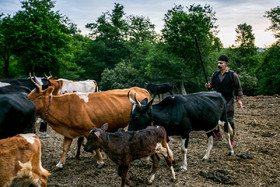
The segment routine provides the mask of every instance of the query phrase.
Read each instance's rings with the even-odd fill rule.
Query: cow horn
[[[35,74],[35,72],[33,72],[33,75],[36,82],[38,84],[41,86],[42,86],[42,85],[37,78]]]
[[[132,100],[130,96],[130,89],[128,93],[128,97],[129,101],[133,104],[132,105],[136,104],[135,101]]]
[[[29,75],[30,79],[34,85],[35,85],[37,89],[40,89],[42,87],[34,81],[31,76],[31,72],[29,72]]]
[[[137,106],[137,107],[141,107],[141,103],[137,100],[136,95],[136,91],[134,95],[134,96]]]
[[[44,72],[45,78],[49,79],[53,77],[51,74],[51,71],[49,71],[50,76],[47,76]]]
[[[51,73],[51,71],[49,71],[50,77],[50,78],[53,77]]]

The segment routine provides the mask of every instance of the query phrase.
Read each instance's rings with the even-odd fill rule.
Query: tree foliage
[[[144,87],[145,82],[157,83],[170,82],[181,89],[179,93],[189,92],[206,91],[204,86],[205,80],[195,42],[194,36],[197,36],[207,78],[217,69],[217,58],[222,54],[227,54],[230,60],[229,69],[236,71],[240,78],[244,93],[248,95],[259,94],[279,94],[280,79],[279,74],[280,55],[279,46],[279,17],[280,13],[279,6],[266,12],[265,15],[272,23],[268,29],[273,31],[278,41],[265,51],[259,51],[255,45],[255,38],[252,26],[245,23],[237,25],[236,32],[236,39],[237,45],[225,49],[217,36],[218,30],[216,23],[215,13],[209,5],[192,5],[188,6],[176,5],[164,14],[164,27],[159,34],[155,32],[155,25],[147,18],[140,15],[126,15],[123,4],[115,3],[113,10],[103,13],[93,22],[86,25],[90,32],[90,37],[80,35],[76,25],[65,16],[53,10],[55,2],[51,0],[26,0],[21,2],[23,7],[14,16],[0,14],[0,77],[14,77],[25,76],[31,71],[35,71],[37,76],[51,71],[54,76],[76,80],[96,79],[103,90],[136,86]]]
[[[266,11],[265,16],[266,17],[271,20],[271,26],[267,29],[270,30],[271,30],[276,33],[274,35],[279,41],[280,37],[280,6],[278,6],[274,8],[269,11]]]

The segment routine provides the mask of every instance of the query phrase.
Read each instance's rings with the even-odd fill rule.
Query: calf
[[[41,145],[38,136],[34,134],[20,134],[13,137],[8,138],[0,140],[0,186],[11,186],[13,183],[13,186],[28,186],[32,184],[38,186],[47,186],[48,175],[49,177],[50,173],[41,166]],[[15,184],[15,181],[21,183],[19,184]],[[14,180],[18,178],[20,180]]]
[[[110,133],[104,132],[108,129],[108,124],[106,123],[100,128],[93,128],[90,132],[87,143],[84,148],[85,151],[90,152],[100,147],[109,157],[112,160],[118,165],[118,175],[122,178],[122,182],[121,186],[130,185],[127,175],[130,163],[134,160],[149,156],[151,156],[153,161],[152,174],[148,182],[150,184],[154,181],[155,174],[159,164],[159,158],[156,152],[162,153],[167,163],[171,170],[172,174],[172,179],[175,180],[175,174],[172,163],[173,158],[173,154],[168,145],[166,141],[166,133],[164,127],[149,127],[146,129],[138,131],[129,131],[125,132],[120,130],[114,133]]]
[[[140,130],[146,128],[152,121],[157,125],[165,127],[168,136],[181,136],[182,140],[183,163],[181,167],[182,170],[187,170],[187,152],[189,137],[189,133],[192,131],[206,131],[208,138],[208,147],[205,155],[202,160],[205,160],[209,158],[210,152],[213,146],[213,131],[220,125],[224,126],[229,147],[229,156],[234,153],[230,140],[230,136],[233,134],[227,119],[226,112],[226,102],[220,93],[216,92],[201,92],[193,94],[169,96],[157,104],[152,105],[153,101],[152,99],[148,104],[145,98],[140,104],[135,95],[135,104],[128,94],[128,97],[133,106],[137,105],[131,113],[128,131],[129,130]]]
[[[147,84],[146,89],[152,94],[153,94],[154,99],[156,96],[157,95],[159,99],[160,100],[161,100],[160,98],[160,94],[163,94],[169,92],[171,96],[172,95],[173,85],[169,83],[159,84],[149,84],[151,83]]]

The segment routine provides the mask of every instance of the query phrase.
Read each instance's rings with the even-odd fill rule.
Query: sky
[[[82,34],[87,35],[90,31],[84,27],[88,23],[94,23],[103,13],[108,11],[111,12],[114,7],[114,3],[118,3],[124,6],[124,11],[127,16],[132,15],[139,16],[143,16],[150,19],[151,23],[155,25],[156,32],[160,33],[160,30],[163,28],[164,24],[163,18],[167,11],[174,7],[174,5],[181,5],[184,7],[194,4],[196,5],[200,4],[203,6],[207,4],[211,6],[216,14],[218,29],[219,31],[218,36],[221,40],[225,48],[235,44],[236,36],[235,30],[239,24],[247,23],[247,24],[252,26],[253,32],[255,36],[255,45],[261,48],[268,47],[277,40],[273,37],[273,32],[265,30],[271,25],[270,20],[264,16],[266,11],[269,11],[273,8],[280,6],[280,0],[206,0],[202,1],[198,0],[113,0],[56,0],[54,11],[55,10],[68,17],[71,21],[77,25],[78,29],[82,31]],[[0,0],[0,13],[14,15],[19,10],[21,10],[21,0]]]

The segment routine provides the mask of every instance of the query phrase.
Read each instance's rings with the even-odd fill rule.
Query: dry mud
[[[152,185],[160,187],[171,186],[249,186],[280,186],[280,119],[280,98],[278,94],[274,96],[243,97],[244,110],[236,107],[235,119],[236,129],[236,134],[235,139],[236,145],[234,149],[235,153],[232,157],[227,155],[228,150],[225,139],[213,147],[209,160],[202,162],[207,146],[207,136],[202,132],[192,132],[190,135],[190,140],[188,152],[188,170],[184,172],[179,171],[182,160],[182,155],[180,150],[181,144],[181,140],[174,140],[169,143],[174,155],[176,176],[177,180],[172,183],[170,172],[163,157],[161,156],[160,165],[155,179]],[[74,140],[69,151],[66,163],[62,170],[57,170],[55,166],[57,164],[62,153],[62,147],[63,137],[48,127],[48,133],[51,138],[41,139],[42,147],[42,166],[52,173],[48,181],[48,186],[54,187],[57,186],[73,187],[80,186],[120,186],[121,180],[117,173],[117,166],[109,159],[105,159],[105,166],[100,169],[96,169],[96,155],[81,150],[80,160],[75,159],[77,147],[77,140]],[[147,162],[136,161],[132,163],[128,175],[129,180],[133,186],[148,186],[147,179],[151,170],[151,163]]]

